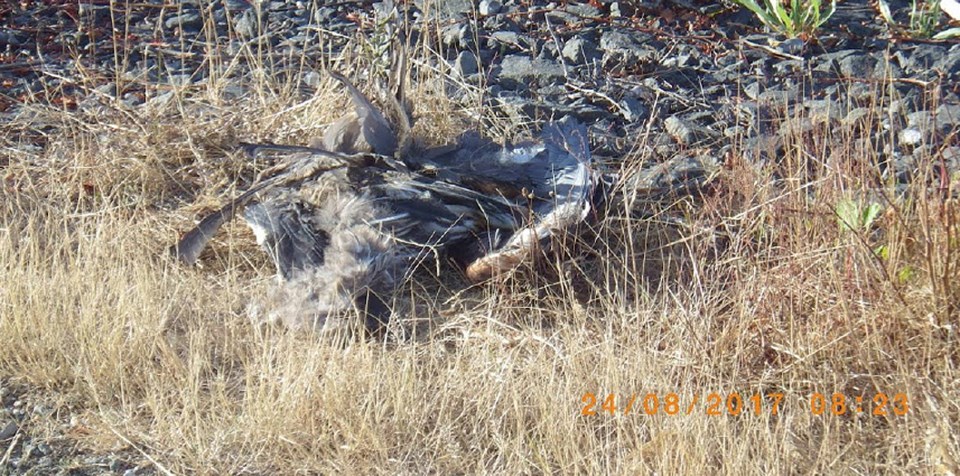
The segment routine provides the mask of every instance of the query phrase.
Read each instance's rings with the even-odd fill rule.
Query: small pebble
[[[899,136],[901,144],[913,146],[920,144],[923,140],[923,135],[921,131],[915,128],[908,128],[901,131]]]
[[[15,422],[9,422],[0,429],[0,440],[4,440],[13,437],[17,433],[19,429]]]
[[[493,15],[499,13],[502,7],[502,3],[497,0],[482,0],[478,6],[478,10],[481,15],[486,16]]]

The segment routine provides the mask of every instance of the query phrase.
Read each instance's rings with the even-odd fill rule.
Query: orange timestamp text
[[[722,393],[694,394],[684,399],[677,393],[659,394],[655,393],[619,395],[612,393],[599,396],[591,392],[585,392],[581,399],[581,415],[590,416],[606,413],[610,415],[625,415],[638,414],[652,416],[662,414],[671,416],[701,414],[712,416],[752,414],[759,415],[766,413],[778,416],[783,409],[784,392],[743,394],[738,392]],[[828,395],[813,392],[805,403],[812,415],[848,415],[865,414],[877,416],[905,416],[910,408],[906,393],[895,393],[892,398],[885,393],[879,392],[871,396],[848,396],[838,392]]]

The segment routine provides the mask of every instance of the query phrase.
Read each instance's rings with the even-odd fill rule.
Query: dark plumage
[[[372,102],[344,77],[336,73],[330,72],[331,76],[342,84],[348,92],[355,109],[343,116],[328,127],[320,144],[325,150],[347,153],[359,153],[372,152],[380,155],[393,156],[397,150],[398,142],[396,132],[382,112],[374,106]]]
[[[574,120],[547,124],[537,141],[502,146],[474,134],[465,134],[455,146],[410,153],[396,160],[386,156],[396,151],[397,140],[381,112],[344,78],[338,77],[352,95],[363,141],[380,155],[350,155],[361,141],[329,142],[337,151],[269,145],[246,145],[248,152],[280,152],[286,154],[278,174],[266,179],[187,234],[175,249],[184,261],[194,261],[211,233],[237,209],[244,208],[243,216],[276,264],[281,283],[257,314],[271,320],[281,320],[293,327],[324,327],[331,317],[351,308],[360,309],[370,330],[377,328],[390,316],[386,302],[404,272],[425,256],[451,255],[461,261],[469,278],[479,281],[510,269],[550,244],[551,237],[574,227],[589,215],[598,177],[592,166],[585,128]]]

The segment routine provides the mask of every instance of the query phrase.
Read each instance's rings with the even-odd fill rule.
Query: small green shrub
[[[790,0],[788,5],[778,0],[762,0],[763,7],[754,0],[734,0],[739,4],[749,9],[770,29],[792,38],[800,36],[810,36],[831,17],[836,8],[836,0],[831,0],[825,10],[821,0]]]
[[[835,210],[838,219],[838,223],[842,230],[857,232],[866,231],[871,228],[879,216],[882,209],[881,205],[876,203],[872,203],[865,205],[849,199],[845,199],[838,203]]]
[[[940,40],[960,37],[960,28],[950,28],[937,32],[941,22],[942,14],[938,0],[912,0],[910,9],[908,26],[902,24],[896,20],[887,0],[879,0],[877,5],[881,16],[895,33],[902,34],[911,38],[930,38]]]

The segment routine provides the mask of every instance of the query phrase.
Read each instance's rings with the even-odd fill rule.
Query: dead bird
[[[423,258],[450,256],[462,264],[469,279],[482,280],[510,270],[551,245],[552,239],[585,221],[595,205],[599,173],[593,170],[585,127],[572,119],[546,125],[537,140],[501,146],[474,133],[464,134],[454,146],[405,153],[392,159],[398,140],[384,114],[345,78],[339,77],[353,99],[358,135],[328,142],[337,150],[257,144],[242,145],[249,154],[278,153],[285,155],[277,169],[185,235],[172,251],[184,262],[193,262],[217,228],[239,210],[274,263],[280,283],[265,303],[252,310],[257,317],[285,322],[290,327],[326,328],[346,313],[359,310],[369,331],[378,331],[390,317],[388,302],[397,283]],[[359,138],[376,154],[352,153],[364,149]]]
[[[314,141],[311,146],[317,148],[345,153],[353,153],[370,152],[391,157],[396,153],[398,144],[395,128],[389,123],[385,115],[362,93],[349,81],[341,75],[331,72],[331,76],[342,84],[349,94],[355,109],[341,117],[327,128],[321,141]]]
[[[392,50],[391,69],[397,73],[391,78],[382,102],[390,114],[380,109],[347,78],[335,72],[330,72],[331,77],[340,83],[347,92],[354,107],[327,128],[322,138],[311,140],[310,147],[345,153],[374,153],[386,156],[405,155],[411,144],[410,132],[413,126],[412,105],[407,101],[405,84],[408,77],[406,47]]]

